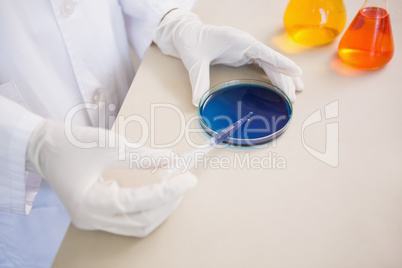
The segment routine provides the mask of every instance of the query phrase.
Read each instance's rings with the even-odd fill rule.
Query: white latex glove
[[[111,132],[103,129],[87,127],[74,127],[74,139],[92,146],[89,142],[101,142],[94,148],[81,149],[69,141],[65,133],[65,126],[45,119],[35,130],[30,139],[26,156],[26,166],[27,170],[40,174],[50,185],[57,194],[70,215],[72,222],[77,228],[91,230],[101,230],[122,235],[141,237],[146,236],[165,220],[176,207],[185,191],[195,186],[197,180],[195,176],[187,172],[156,184],[139,188],[122,188],[114,181],[104,181],[101,175],[104,170],[110,168],[129,168],[130,153],[151,159],[161,157],[166,160],[171,155],[169,150],[153,150],[146,148],[133,149],[133,143],[129,143],[131,148],[126,148],[127,141]],[[118,146],[102,146],[103,133],[107,135],[108,140],[114,140]],[[125,161],[119,160],[119,156],[126,159]]]
[[[296,98],[295,91],[301,91],[304,87],[300,77],[303,71],[294,62],[263,44],[247,33],[230,27],[222,27],[203,24],[194,13],[177,9],[172,11],[166,15],[157,28],[153,32],[153,40],[158,46],[164,54],[180,58],[184,64],[189,73],[193,96],[192,101],[194,105],[198,106],[198,103],[204,92],[208,90],[210,86],[209,70],[210,64],[223,64],[235,67],[256,62],[263,69],[273,84],[277,86],[285,92],[293,102]]]

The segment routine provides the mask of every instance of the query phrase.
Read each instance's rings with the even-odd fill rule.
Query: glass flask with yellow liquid
[[[333,41],[344,29],[347,19],[345,6],[342,0],[290,0],[286,9],[284,16],[285,29],[292,39],[298,43],[309,46],[314,46],[327,44]]]
[[[338,54],[343,62],[350,66],[360,69],[377,69],[387,64],[392,59],[394,52],[394,43],[387,0],[366,0],[363,5],[346,31],[340,41],[338,49]]]

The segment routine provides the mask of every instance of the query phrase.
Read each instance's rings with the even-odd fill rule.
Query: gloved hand
[[[256,62],[263,69],[273,84],[282,89],[293,102],[296,98],[295,91],[301,91],[304,87],[300,78],[302,71],[295,63],[286,57],[266,46],[245,32],[228,27],[221,27],[203,24],[195,14],[185,11],[177,9],[170,12],[164,17],[159,26],[153,32],[153,40],[161,50],[165,54],[176,57],[180,57],[189,73],[192,89],[192,103],[198,107],[198,103],[204,92],[210,88],[209,69],[210,64],[223,64],[235,67]]]
[[[72,222],[77,228],[91,230],[102,230],[117,234],[140,237],[146,236],[165,220],[176,207],[185,191],[195,186],[197,178],[188,172],[153,185],[136,188],[122,188],[114,181],[105,181],[101,175],[104,170],[110,168],[129,168],[130,154],[135,154],[135,159],[146,157],[148,161],[144,161],[147,166],[152,159],[159,163],[157,157],[161,160],[171,159],[169,150],[153,150],[144,147],[134,148],[135,143],[129,143],[122,137],[107,130],[88,127],[74,127],[74,137],[66,135],[64,125],[48,120],[43,120],[35,130],[30,139],[26,155],[26,166],[27,170],[40,174],[50,185],[59,197],[70,215]],[[102,139],[105,133],[106,139]],[[135,164],[141,164],[140,160]]]

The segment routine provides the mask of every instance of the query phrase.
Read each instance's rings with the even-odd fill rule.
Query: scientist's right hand
[[[196,14],[183,10],[178,9],[169,11],[162,20],[160,24],[153,32],[153,40],[158,46],[164,54],[176,57],[181,59],[189,74],[190,81],[192,88],[192,102],[196,106],[204,93],[210,88],[210,65],[219,64],[223,64],[236,67],[248,64],[256,63],[263,69],[272,83],[280,88],[287,94],[291,101],[295,101],[296,97],[295,92],[303,90],[304,86],[301,79],[302,71],[300,67],[293,61],[262,43],[248,33],[231,27],[218,26],[205,24],[200,20]]]
[[[110,168],[129,168],[130,154],[136,154],[136,158],[149,158],[143,163],[160,163],[157,159],[170,159],[170,150],[156,150],[142,147],[135,148],[122,137],[107,130],[89,127],[74,127],[74,137],[66,135],[64,125],[48,120],[43,120],[37,127],[31,137],[28,146],[26,156],[26,167],[28,171],[36,172],[46,180],[59,197],[69,213],[73,224],[78,228],[89,230],[101,230],[122,235],[141,237],[146,236],[164,221],[176,207],[185,191],[195,186],[197,180],[195,176],[188,172],[181,174],[157,184],[135,188],[122,188],[113,180],[104,180],[101,175],[104,170]],[[117,146],[101,146],[103,142],[99,134],[101,130],[106,136],[106,140],[116,142]],[[82,148],[85,145],[92,148]]]

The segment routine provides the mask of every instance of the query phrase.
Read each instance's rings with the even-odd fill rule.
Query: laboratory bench
[[[402,59],[402,1],[390,1],[389,5],[396,52],[390,63],[379,70],[363,71],[345,66],[336,55],[340,35],[331,44],[317,47],[307,47],[294,43],[284,31],[283,16],[288,1],[226,0],[199,0],[194,9],[204,23],[232,26],[250,33],[264,43],[295,61],[303,70],[304,91],[297,93],[291,122],[288,129],[274,142],[254,147],[221,146],[209,153],[192,171],[198,178],[198,186],[186,192],[178,207],[161,226],[145,238],[126,237],[99,231],[86,231],[70,226],[54,261],[54,267],[239,267],[402,267],[402,87],[400,82]],[[123,120],[115,128],[132,141],[142,141],[154,148],[167,147],[179,155],[194,150],[194,144],[203,144],[208,138],[197,122],[197,108],[191,103],[191,89],[187,71],[179,59],[163,55],[156,45],[151,45],[140,66],[119,114]],[[250,65],[236,68],[221,65],[211,66],[211,85],[235,79],[269,80],[258,66]],[[137,187],[158,181],[158,175],[150,170],[109,170],[103,175],[108,179],[116,179],[123,187]],[[345,0],[349,25],[364,1]]]

